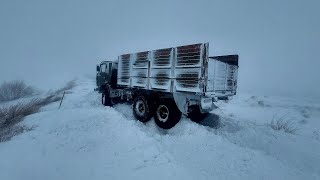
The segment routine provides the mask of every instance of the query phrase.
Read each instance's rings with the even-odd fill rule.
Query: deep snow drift
[[[185,117],[173,128],[167,131],[159,129],[152,120],[145,124],[134,119],[131,108],[129,104],[120,104],[113,107],[105,107],[100,104],[100,95],[93,91],[95,84],[94,80],[84,79],[78,81],[78,86],[72,90],[72,94],[67,94],[60,110],[58,102],[42,108],[42,112],[26,117],[22,123],[28,126],[35,126],[34,130],[18,135],[8,142],[0,143],[0,179],[40,179],[145,179],[260,179],[320,179],[320,103],[315,101],[300,101],[293,99],[247,96],[239,95],[228,103],[222,102],[216,103],[220,108],[213,111],[209,117],[199,124],[192,122]],[[269,125],[272,118],[277,117],[284,117],[292,122],[298,129],[295,134],[290,134],[283,131],[274,131]]]

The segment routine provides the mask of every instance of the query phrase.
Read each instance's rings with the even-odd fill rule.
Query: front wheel
[[[158,104],[154,118],[155,118],[155,122],[160,128],[165,129],[169,129],[173,127],[180,121],[182,114],[176,105],[174,101],[170,100],[163,100]]]
[[[102,104],[105,106],[112,106],[112,103],[111,98],[109,94],[109,92],[107,89],[106,91],[102,93]]]

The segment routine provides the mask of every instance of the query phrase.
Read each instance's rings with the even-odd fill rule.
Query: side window
[[[100,67],[100,72],[106,72],[106,64],[102,64]]]
[[[105,66],[105,64],[101,64],[100,67],[100,72],[104,72]]]

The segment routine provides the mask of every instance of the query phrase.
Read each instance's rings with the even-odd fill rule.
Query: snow
[[[88,79],[81,79],[71,93],[66,95],[60,110],[58,102],[44,107],[41,112],[27,117],[22,123],[28,126],[35,126],[34,130],[23,133],[6,142],[0,143],[0,179],[12,180],[21,179],[124,179],[320,179],[320,103],[316,102],[291,99],[268,97],[252,97],[248,95],[239,95],[227,103],[221,101],[217,104],[220,108],[213,111],[209,117],[199,124],[195,123],[184,117],[175,127],[169,130],[159,129],[152,120],[144,125],[133,118],[131,104],[119,104],[113,107],[105,107],[100,104],[100,95],[93,91],[95,84],[94,80]],[[283,131],[275,131],[267,125],[275,115],[284,116],[299,128],[296,134],[290,134]]]

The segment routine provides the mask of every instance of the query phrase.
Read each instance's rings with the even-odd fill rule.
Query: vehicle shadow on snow
[[[198,123],[198,124],[209,127],[217,129],[215,128],[217,128],[221,127],[222,123],[221,125],[221,120],[220,116],[216,115],[217,114],[209,113],[207,117],[199,122]]]
[[[203,126],[209,127],[214,129],[218,129],[222,131],[225,131],[229,133],[234,133],[242,129],[242,128],[239,123],[237,123],[235,119],[227,117],[225,117],[212,113],[210,113],[206,118],[199,122],[197,123]]]

